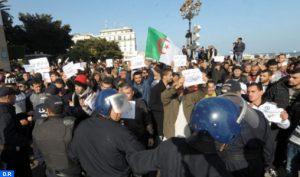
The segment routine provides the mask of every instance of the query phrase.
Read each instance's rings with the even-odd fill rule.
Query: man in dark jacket
[[[62,115],[64,107],[63,101],[58,95],[52,95],[48,96],[44,103],[48,116],[47,118],[40,119],[36,121],[35,126],[33,132],[33,139],[37,147],[41,153],[45,161],[47,169],[46,170],[46,177],[56,177],[60,176],[71,177],[79,177],[81,171],[80,166],[69,159],[67,153],[68,147],[72,137],[74,123],[75,117],[65,117]],[[49,132],[53,132],[50,135]]]
[[[234,41],[233,47],[234,57],[238,64],[241,64],[243,57],[243,53],[245,49],[245,44],[246,43],[242,42],[242,38],[240,36],[235,43]]]
[[[155,128],[157,132],[157,135],[162,137],[163,135],[163,124],[164,112],[163,105],[161,99],[161,94],[167,87],[172,81],[173,78],[171,69],[164,69],[162,72],[162,80],[160,80],[158,84],[151,88],[151,98],[150,96],[149,106],[152,112],[153,117],[155,122]]]
[[[28,138],[22,133],[21,126],[20,122],[17,120],[15,110],[13,106],[15,99],[15,91],[11,88],[5,87],[1,87],[0,90],[0,156],[1,154],[0,161],[0,169],[9,170],[15,170],[15,177],[28,177],[32,176],[29,163],[28,150],[28,144],[29,146]]]
[[[289,81],[289,85],[293,88],[290,88],[290,105],[287,109],[290,118],[291,124],[289,128],[286,133],[286,137],[288,138],[287,153],[287,167],[286,167],[290,177],[297,177],[300,170],[300,159],[299,161],[300,153],[300,67],[294,69],[291,73]]]
[[[112,89],[107,89],[100,92],[97,96],[95,102],[95,113],[88,119],[82,121],[76,129],[70,147],[69,156],[75,161],[79,161],[87,176],[92,177],[99,177],[97,176],[106,177],[127,177],[130,175],[131,171],[127,161],[130,154],[143,149],[143,147],[136,139],[127,128],[123,126],[119,123],[122,112],[128,110],[127,104],[129,104],[125,95],[118,93]]]
[[[271,85],[265,92],[263,96],[267,101],[274,102],[276,103],[278,107],[285,109],[289,106],[289,88],[290,86],[288,84],[289,76],[285,76],[287,77],[284,77],[279,80]]]
[[[128,115],[124,115],[128,117],[122,117],[121,115],[121,124],[122,124],[130,130],[137,138],[145,147],[152,147],[154,143],[154,134],[152,121],[151,116],[149,109],[143,99],[135,99],[134,96],[134,92],[133,88],[129,85],[128,84],[123,86],[122,87],[121,89],[123,94],[125,94],[132,105],[132,111],[134,111],[134,114]]]

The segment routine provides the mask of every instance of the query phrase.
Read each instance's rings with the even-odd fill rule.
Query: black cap
[[[17,94],[16,90],[12,88],[8,87],[0,87],[0,97],[9,95],[13,95]]]
[[[52,110],[50,111],[54,113],[55,114],[62,114],[63,112],[64,106],[62,98],[56,95],[51,95],[47,97],[44,103],[44,104],[46,108]]]
[[[241,87],[240,82],[230,79],[231,80],[228,80],[223,84],[221,92],[222,91],[224,93],[230,93],[228,92],[233,93],[239,91],[241,91]]]

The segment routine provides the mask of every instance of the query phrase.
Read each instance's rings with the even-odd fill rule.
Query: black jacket
[[[164,112],[163,111],[163,106],[162,102],[160,98],[161,98],[161,94],[166,88],[166,87],[161,79],[158,84],[157,84],[153,87],[151,88],[149,106],[152,111]]]
[[[217,154],[215,147],[214,141],[210,138],[208,139],[198,135],[193,135],[187,139],[183,138],[172,138],[160,144],[156,149],[137,152],[130,156],[130,164],[134,172],[141,174],[144,174],[151,171],[160,170],[161,177],[221,177],[226,177],[230,176],[226,169],[224,164],[220,158]]]
[[[243,51],[244,53],[245,47],[245,43],[243,42],[235,42],[234,44],[234,48],[233,49],[235,53],[238,52],[242,53]]]
[[[92,177],[125,177],[129,176],[131,171],[127,161],[128,156],[133,153],[139,150],[143,150],[143,147],[130,132],[123,126],[117,122],[113,122],[112,120],[106,119],[96,115],[93,115],[92,117],[81,122],[75,130],[74,136],[70,146],[69,156],[75,161],[79,161],[82,167],[86,171],[87,176]]]
[[[231,171],[234,176],[245,177],[262,177],[264,173],[265,168],[271,167],[274,157],[274,148],[275,142],[272,136],[270,127],[267,120],[264,116],[260,111],[255,110],[258,115],[259,120],[259,124],[257,128],[254,128],[244,121],[241,124],[241,132],[232,143],[227,146],[224,151],[220,153],[221,156],[225,163],[228,170]]]
[[[22,127],[19,121],[16,117],[15,109],[14,106],[8,104],[0,103],[0,145],[6,145],[12,147],[18,146],[21,147],[27,146],[29,142],[22,129]]]
[[[273,84],[269,87],[268,87],[263,96],[265,100],[276,103],[278,107],[285,109],[288,107],[289,103],[289,94],[288,81],[289,77],[287,76],[282,78]]]
[[[153,126],[152,122],[151,115],[148,108],[145,103],[144,100],[140,99],[136,99],[135,102],[136,102],[135,107],[135,119],[122,119],[121,122],[127,128],[134,134],[141,143],[147,145],[148,139],[149,138],[152,136],[153,136]]]
[[[151,88],[150,96],[149,107],[152,113],[154,122],[154,127],[156,131],[157,134],[158,132],[158,135],[163,135],[163,126],[164,112],[163,105],[161,99],[161,94],[166,88],[166,87],[161,79],[158,84]]]
[[[287,107],[287,111],[289,115],[290,125],[290,127],[288,129],[284,130],[280,130],[278,137],[278,138],[283,140],[287,140],[296,128],[298,126],[300,126],[300,94],[298,94],[298,95],[294,101],[291,105]]]

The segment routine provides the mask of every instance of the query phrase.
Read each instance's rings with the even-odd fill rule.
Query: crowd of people
[[[212,56],[217,52],[212,46],[209,53],[201,49],[196,59],[187,61],[187,65],[174,72],[173,66],[168,66],[162,63],[145,60],[145,68],[131,70],[130,62],[114,58],[113,67],[107,69],[105,62],[91,63],[83,71],[79,70],[75,76],[68,78],[62,70],[62,63],[51,66],[50,81],[43,80],[42,73],[26,72],[22,66],[16,67],[10,72],[0,70],[0,146],[1,158],[0,169],[8,169],[15,170],[15,177],[30,177],[36,166],[43,168],[47,177],[58,176],[74,177],[85,176],[161,176],[217,176],[254,177],[284,175],[293,177],[298,175],[300,166],[300,57],[286,58],[286,54],[280,54],[274,58],[256,58],[252,60],[242,60],[243,49],[236,50],[236,59],[225,58],[224,62],[215,62]],[[184,87],[185,79],[180,71],[197,68],[200,70],[205,84]],[[234,117],[240,126],[229,125],[222,129],[222,123],[217,122],[211,127],[207,125],[218,119],[218,115],[223,121]],[[128,102],[134,109],[133,118],[123,117],[122,105]],[[202,122],[211,117],[204,129]],[[282,169],[287,172],[277,174]],[[240,108],[235,115],[236,107]],[[230,107],[231,102],[236,106]]]

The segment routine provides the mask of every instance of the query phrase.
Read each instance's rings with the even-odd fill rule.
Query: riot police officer
[[[71,140],[72,136],[74,121],[75,117],[65,117],[62,115],[64,107],[61,97],[55,95],[51,95],[46,98],[44,104],[46,111],[48,115],[47,118],[37,119],[33,132],[33,138],[34,142],[41,153],[46,165],[46,177],[56,177],[60,176],[69,177],[79,177],[81,170],[80,165],[70,160],[67,153],[67,149]]]
[[[191,117],[190,127],[194,134],[187,138],[181,138],[175,137],[161,143],[156,149],[152,150],[142,151],[135,153],[129,157],[131,166],[134,172],[142,174],[159,169],[160,171],[161,177],[200,177],[231,176],[217,152],[215,141],[222,143],[229,144],[233,141],[234,137],[238,136],[241,130],[241,126],[237,120],[241,115],[241,111],[231,100],[218,97],[214,97],[201,100],[195,106],[192,112]]]
[[[220,154],[222,158],[226,165],[227,170],[230,171],[233,176],[240,177],[263,177],[265,172],[272,176],[276,175],[272,168],[272,164],[274,156],[274,144],[275,142],[272,136],[270,127],[267,121],[262,112],[252,109],[246,102],[243,98],[234,94],[228,94],[221,97],[234,101],[238,108],[242,110],[242,117],[237,120],[243,119],[244,121],[241,122],[241,132],[234,140],[231,144],[222,145]]]
[[[130,175],[131,171],[126,158],[131,154],[135,152],[143,149],[143,147],[131,133],[128,129],[120,124],[121,113],[131,108],[126,96],[113,89],[105,89],[98,93],[95,100],[95,113],[89,118],[81,122],[75,130],[73,139],[70,146],[70,150],[69,154],[72,159],[80,162],[81,165],[87,176],[92,177],[112,177],[110,176],[119,177],[126,177]]]
[[[28,154],[29,140],[22,131],[22,127],[20,123],[16,117],[16,114],[14,106],[15,98],[16,91],[12,88],[6,87],[0,87],[0,156],[0,169],[9,170],[15,170],[15,177],[28,177],[32,176],[30,167]]]

